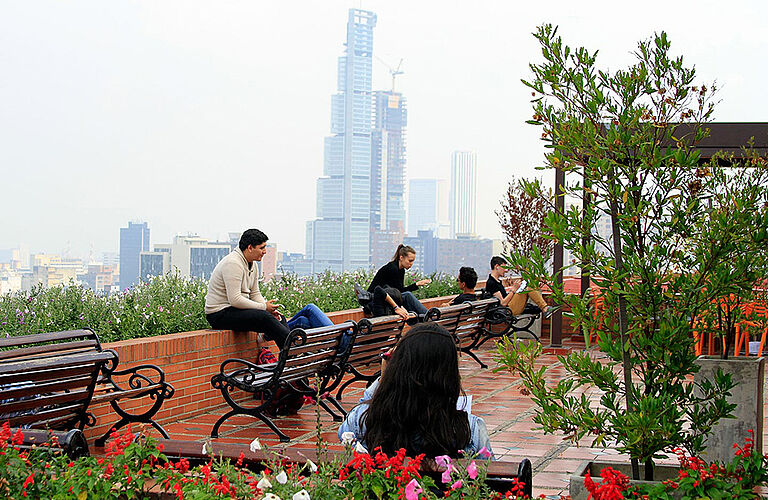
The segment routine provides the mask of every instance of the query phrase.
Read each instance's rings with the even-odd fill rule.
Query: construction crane
[[[377,60],[387,67],[389,71],[392,78],[392,85],[391,92],[394,93],[395,91],[395,80],[397,75],[405,74],[403,73],[405,72],[400,69],[404,60],[401,58],[396,68],[394,68],[378,56],[375,56]]]

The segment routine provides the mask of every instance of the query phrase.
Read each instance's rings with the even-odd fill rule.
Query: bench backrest
[[[358,329],[346,361],[347,365],[357,368],[362,368],[374,363],[378,368],[380,361],[380,355],[387,351],[396,345],[401,335],[406,322],[398,315],[392,315],[373,318],[366,318],[357,323]]]
[[[317,375],[329,375],[340,370],[347,353],[341,353],[339,348],[345,335],[353,335],[357,325],[352,321],[348,321],[341,324],[304,330],[299,328],[292,330],[278,359],[278,367],[282,366],[282,370],[279,375],[281,381],[290,382]]]
[[[91,417],[87,412],[96,383],[103,368],[114,369],[118,362],[118,355],[112,350],[103,350],[95,333],[88,329],[10,337],[0,340],[0,421],[9,421],[12,426],[28,426],[34,428],[69,429],[76,427],[82,429]]]
[[[427,313],[425,320],[440,324],[456,337],[459,349],[466,349],[471,347],[475,344],[477,337],[482,331],[485,325],[487,315],[489,311],[499,306],[499,301],[495,298],[489,298],[456,305],[430,309]]]
[[[461,304],[442,307],[433,307],[428,310],[425,317],[425,321],[434,322],[445,328],[455,337],[457,328],[463,315],[469,312],[471,308],[470,304],[465,302]]]
[[[495,298],[490,298],[467,303],[471,306],[467,312],[463,314],[457,327],[456,334],[462,347],[469,346],[482,331],[485,324],[487,315],[490,310],[499,306],[499,300]]]

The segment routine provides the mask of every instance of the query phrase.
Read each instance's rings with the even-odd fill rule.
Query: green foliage
[[[705,124],[712,116],[714,87],[695,83],[695,70],[684,65],[683,58],[670,56],[670,42],[664,32],[638,44],[633,65],[613,72],[597,67],[597,52],[567,47],[553,26],[543,25],[534,35],[541,45],[544,62],[530,66],[534,78],[524,83],[534,92],[532,124],[541,127],[547,150],[545,168],[565,171],[567,183],[557,197],[589,198],[587,210],[575,206],[561,212],[554,205],[545,219],[547,236],[570,251],[576,261],[565,266],[579,266],[591,275],[608,315],[601,324],[592,298],[564,294],[542,253],[510,254],[510,265],[522,269],[525,280],[553,284],[553,300],[569,306],[575,327],[583,329],[587,343],[591,329],[598,330],[598,345],[606,357],[603,364],[582,353],[560,359],[570,376],[551,389],[544,384],[545,368],[534,368],[535,355],[526,346],[508,342],[499,345],[498,361],[520,375],[543,411],[538,420],[548,432],[560,430],[574,440],[594,434],[596,445],[607,440],[652,470],[654,457],[679,445],[695,455],[715,422],[733,410],[724,400],[733,383],[722,375],[700,386],[702,395],[696,395],[689,377],[697,371],[691,330],[695,319],[725,293],[750,293],[755,284],[766,277],[766,253],[760,246],[768,219],[767,163],[751,154],[702,162],[695,146],[709,134]],[[600,409],[591,408],[585,398],[570,395],[584,386],[603,390]],[[523,182],[527,194],[548,199],[540,182]],[[597,232],[598,223],[608,221],[612,234]]]
[[[199,279],[187,279],[171,273],[148,280],[121,293],[104,296],[79,285],[61,286],[49,288],[39,286],[28,292],[0,295],[0,332],[10,336],[92,327],[104,342],[210,328],[203,313],[207,289],[207,282]],[[261,285],[263,296],[284,304],[286,315],[290,317],[311,301],[326,312],[358,308],[358,304],[353,292],[354,282],[366,286],[373,278],[372,272],[331,273],[327,272],[315,277],[283,276]],[[459,293],[455,277],[442,274],[430,275],[434,282],[419,289],[416,294],[420,299]],[[409,272],[408,280],[417,281],[424,276]]]

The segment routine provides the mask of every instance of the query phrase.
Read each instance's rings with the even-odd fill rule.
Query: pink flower
[[[472,461],[468,467],[467,468],[467,472],[469,476],[473,480],[477,478],[477,467],[475,461]]]
[[[451,465],[452,461],[450,457],[446,455],[442,455],[440,456],[436,456],[435,459],[436,464],[441,467],[448,467]]]
[[[412,479],[408,484],[405,489],[405,494],[406,500],[418,500],[418,495],[423,491],[416,479]]]
[[[451,490],[455,490],[462,487],[462,481],[460,480],[458,480],[451,485]]]
[[[451,480],[451,475],[452,467],[453,466],[449,465],[446,469],[442,474],[441,478],[443,483],[446,484],[450,482]]]
[[[486,449],[488,448],[484,446],[478,451],[478,456],[482,458],[490,458],[492,454],[491,454],[490,450]]]

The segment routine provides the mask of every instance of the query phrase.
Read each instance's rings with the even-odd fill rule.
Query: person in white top
[[[261,261],[266,252],[268,237],[259,229],[248,229],[241,236],[238,247],[220,261],[214,269],[209,282],[205,303],[206,318],[213,329],[229,329],[237,331],[257,331],[263,333],[266,338],[275,342],[278,347],[282,348],[289,334],[289,329],[279,309],[280,305],[264,298],[259,290],[257,261]]]

